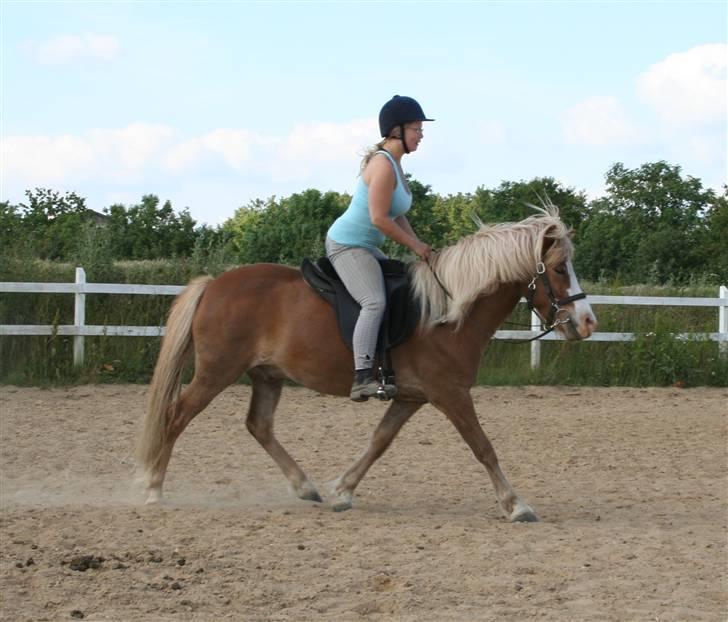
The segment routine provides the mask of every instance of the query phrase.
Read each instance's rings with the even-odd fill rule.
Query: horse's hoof
[[[315,486],[308,480],[307,480],[298,486],[289,485],[289,490],[297,497],[302,500],[322,503],[323,500]]]
[[[511,522],[540,522],[539,517],[531,510],[524,510],[519,513],[511,518]]]
[[[323,503],[323,499],[318,492],[319,491],[314,490],[308,491],[299,496],[300,499],[307,501],[312,501],[318,503]]]
[[[334,512],[342,512],[351,509],[353,505],[353,496],[351,492],[342,492],[335,497],[332,503],[332,508]]]
[[[158,505],[163,503],[164,499],[161,491],[157,490],[153,490],[149,492],[147,497],[145,501],[145,505]]]
[[[351,500],[342,500],[338,501],[332,505],[332,510],[335,512],[341,512],[346,511],[351,509],[353,505]]]
[[[331,501],[331,507],[334,512],[342,512],[352,508],[353,500],[353,492],[344,490],[340,492],[336,492],[341,482],[341,477],[340,477],[326,484],[326,489],[328,497]]]

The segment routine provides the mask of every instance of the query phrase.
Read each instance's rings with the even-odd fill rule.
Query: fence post
[[[74,321],[74,327],[83,327],[85,324],[85,293],[76,292],[75,296]],[[84,335],[74,335],[73,358],[74,366],[79,366],[83,364],[84,360]],[[86,276],[83,267],[77,267],[75,273],[75,283],[78,285],[86,285]]]
[[[719,291],[719,297],[725,300],[725,304],[719,307],[719,321],[718,332],[724,334],[728,333],[728,287],[724,286],[720,286]],[[721,341],[719,344],[719,352],[721,357],[725,357],[728,356],[728,341]]]
[[[531,342],[531,364],[530,362],[531,369],[535,369],[539,368],[540,364],[541,344],[540,340],[535,340]],[[532,332],[538,334],[541,324],[540,319],[536,313],[532,311],[531,314],[531,324]]]

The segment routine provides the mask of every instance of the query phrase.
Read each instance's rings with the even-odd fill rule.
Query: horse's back
[[[260,337],[286,332],[291,324],[298,326],[307,319],[320,318],[323,322],[333,317],[333,313],[328,304],[315,293],[305,282],[298,268],[276,264],[261,263],[245,265],[224,273],[210,282],[200,302],[194,322],[195,334],[208,333],[225,334],[227,339],[252,332]]]
[[[290,283],[301,279],[300,269],[280,264],[268,263],[257,263],[255,264],[247,264],[225,272],[216,278],[211,284],[217,287],[228,288],[242,285],[246,287],[257,286],[274,286],[280,283]]]
[[[302,304],[305,299],[314,299],[318,298],[303,279],[298,268],[273,263],[258,263],[245,265],[222,274],[210,282],[201,301],[199,311],[202,313],[215,311],[229,314],[244,311],[247,315],[259,309],[269,314],[281,308],[286,308],[293,304]]]

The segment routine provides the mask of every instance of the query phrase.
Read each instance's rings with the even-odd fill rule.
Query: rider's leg
[[[384,280],[378,259],[387,258],[379,249],[370,249],[342,245],[328,239],[326,244],[328,256],[337,273],[351,295],[362,308],[355,326],[353,337],[354,365],[355,370],[351,398],[356,401],[363,401],[376,395],[380,385],[374,376],[373,365],[378,335],[385,309],[386,301]]]

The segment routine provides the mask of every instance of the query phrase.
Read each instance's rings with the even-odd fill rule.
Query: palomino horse
[[[568,339],[587,339],[597,327],[595,317],[581,292],[571,262],[573,249],[568,232],[553,205],[520,222],[485,226],[437,254],[430,266],[423,262],[412,263],[413,290],[422,310],[420,325],[411,339],[393,350],[392,358],[397,374],[398,392],[378,425],[363,456],[332,484],[332,506],[337,511],[351,508],[354,490],[375,460],[383,454],[404,424],[422,405],[429,402],[446,415],[487,470],[504,515],[511,521],[537,521],[536,513],[515,492],[501,470],[495,452],[478,421],[470,393],[486,344],[525,294],[536,311]],[[313,483],[273,435],[274,413],[286,378],[321,393],[348,397],[352,379],[352,355],[339,338],[333,309],[305,283],[298,269],[274,264],[252,264],[227,272],[216,278],[207,276],[194,279],[173,304],[149,393],[148,407],[138,445],[138,463],[144,472],[148,504],[162,499],[162,485],[175,441],[194,418],[222,391],[246,372],[252,382],[252,395],[246,422],[248,430],[277,463],[299,499],[322,501]],[[181,391],[181,380],[185,362],[194,352],[195,374],[190,384]]]

